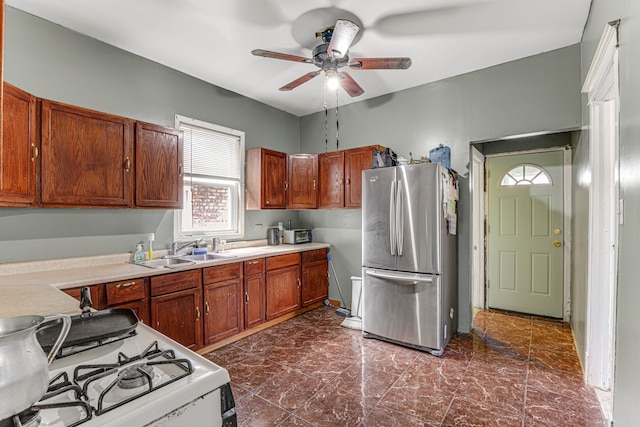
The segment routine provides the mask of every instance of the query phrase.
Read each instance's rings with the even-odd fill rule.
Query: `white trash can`
[[[362,277],[351,276],[352,286],[351,312],[352,317],[362,318],[362,311],[363,313],[362,304]]]

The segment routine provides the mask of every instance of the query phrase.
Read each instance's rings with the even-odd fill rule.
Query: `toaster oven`
[[[293,229],[291,230],[283,230],[283,243],[288,244],[297,244],[308,243],[312,242],[312,234],[311,229]]]

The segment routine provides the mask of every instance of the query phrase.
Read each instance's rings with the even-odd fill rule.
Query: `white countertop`
[[[192,269],[238,262],[246,260],[324,248],[330,248],[328,243],[306,243],[298,245],[287,245],[248,247],[232,249],[222,252],[232,257],[192,264],[175,268],[152,269],[126,262],[127,255],[68,259],[42,262],[22,263],[14,266],[8,265],[0,266],[0,318],[31,314],[45,315],[55,313],[79,314],[78,302],[57,289],[70,288],[164,274]],[[45,264],[51,269],[41,269]]]

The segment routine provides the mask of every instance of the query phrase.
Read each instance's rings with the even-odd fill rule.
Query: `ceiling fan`
[[[314,78],[324,72],[327,78],[335,80],[352,98],[365,93],[362,88],[346,71],[339,71],[340,68],[347,66],[354,70],[371,69],[408,69],[411,65],[411,59],[407,57],[377,58],[349,58],[348,50],[360,29],[358,25],[349,20],[339,19],[334,26],[316,33],[316,37],[321,37],[324,42],[313,49],[312,58],[307,58],[299,56],[259,49],[253,50],[252,54],[256,56],[313,64],[320,69],[308,73],[281,87],[279,91],[289,91]]]

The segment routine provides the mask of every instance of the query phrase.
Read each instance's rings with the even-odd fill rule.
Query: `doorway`
[[[487,307],[558,318],[563,318],[564,284],[564,191],[563,150],[494,156],[487,158],[487,288]]]

